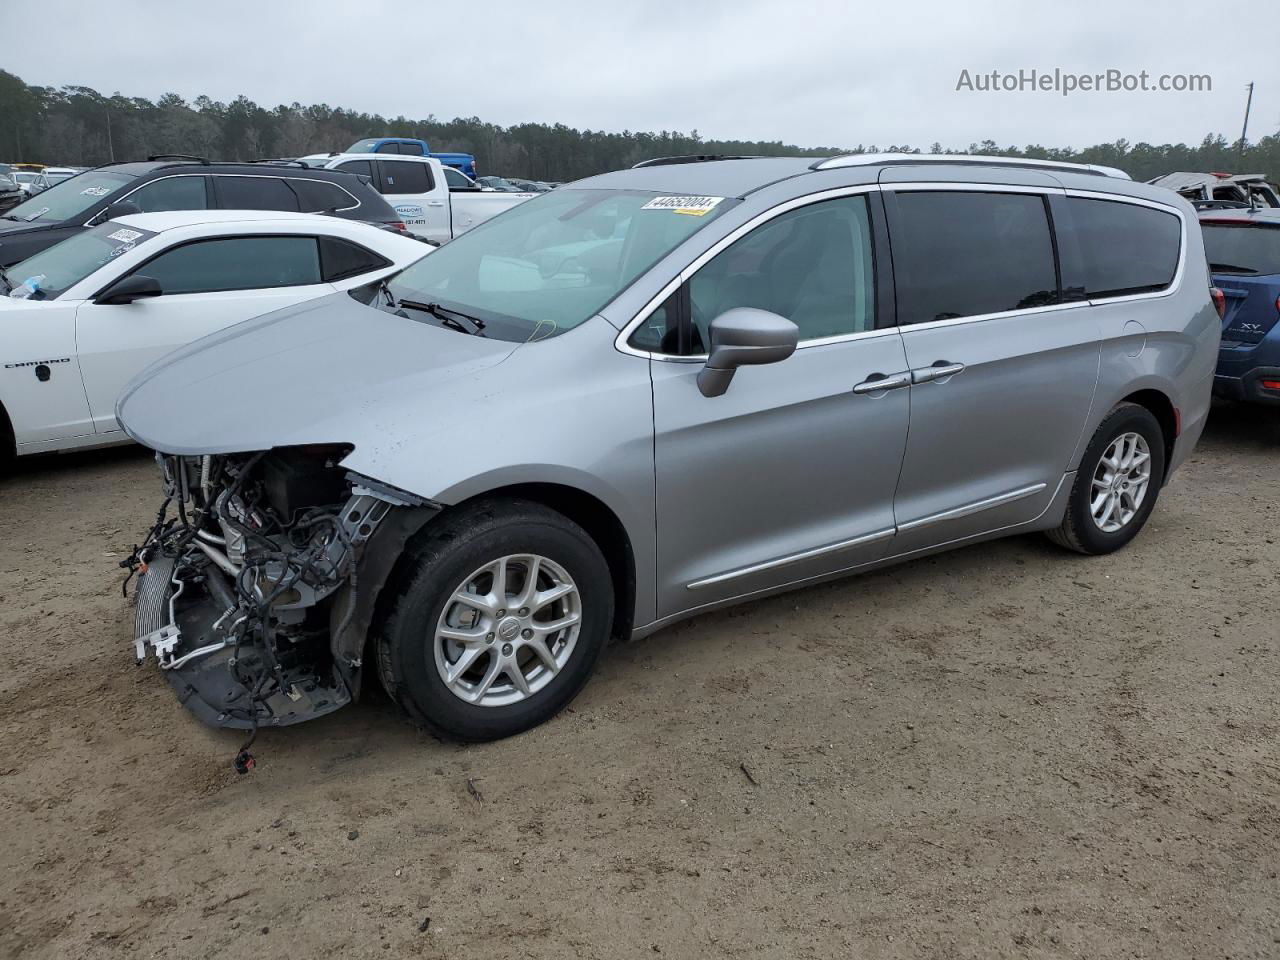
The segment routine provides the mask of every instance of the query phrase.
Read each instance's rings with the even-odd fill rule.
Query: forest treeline
[[[242,95],[228,104],[202,96],[190,102],[171,92],[153,100],[116,94],[108,96],[84,86],[31,87],[15,75],[0,70],[0,160],[86,165],[172,153],[231,160],[297,156],[339,149],[367,136],[392,135],[426,139],[434,150],[474,153],[480,172],[560,182],[631,165],[643,159],[680,154],[820,155],[867,151],[990,153],[1118,166],[1140,181],[1171,171],[1229,171],[1280,175],[1280,131],[1244,145],[1210,133],[1197,145],[1133,143],[1123,139],[1082,148],[1003,145],[987,140],[962,147],[846,143],[841,146],[801,147],[776,141],[704,140],[698,133],[579,130],[562,124],[525,123],[504,127],[474,117],[453,119],[389,117],[320,104],[262,107]]]

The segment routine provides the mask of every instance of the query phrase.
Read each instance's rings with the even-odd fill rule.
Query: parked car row
[[[137,657],[154,657],[188,709],[212,725],[249,729],[307,721],[349,704],[374,673],[407,715],[445,736],[475,741],[515,734],[556,714],[585,683],[608,636],[639,636],[701,611],[993,537],[1036,530],[1086,555],[1116,551],[1142,530],[1168,477],[1190,456],[1206,420],[1224,320],[1211,292],[1201,228],[1187,200],[1103,168],[983,158],[854,155],[828,158],[675,158],[589,179],[517,204],[399,271],[235,325],[160,359],[120,391],[113,414],[126,434],[160,452],[166,508],[139,550]],[[387,156],[365,157],[371,179],[385,181]]]

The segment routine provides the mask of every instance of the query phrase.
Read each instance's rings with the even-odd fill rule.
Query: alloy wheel
[[[472,572],[450,595],[438,621],[433,638],[434,660],[441,679],[453,694],[469,704],[486,707],[507,706],[528,699],[551,682],[570,660],[581,629],[582,607],[578,587],[564,568],[544,556],[521,554],[502,557]]]
[[[1151,454],[1146,439],[1139,433],[1127,432],[1114,439],[1108,447],[1095,468],[1091,488],[1090,511],[1095,525],[1105,533],[1114,533],[1126,527],[1138,513],[1147,495],[1151,477]]]

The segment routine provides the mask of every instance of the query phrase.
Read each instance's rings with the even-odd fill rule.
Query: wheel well
[[[1174,446],[1178,432],[1178,420],[1176,411],[1171,401],[1164,393],[1154,389],[1143,389],[1123,398],[1123,402],[1135,403],[1148,409],[1156,418],[1160,425],[1164,439],[1165,449],[1165,478],[1167,478],[1172,460]]]
[[[634,556],[630,540],[623,525],[616,515],[603,501],[577,488],[553,483],[529,483],[509,486],[486,491],[480,497],[491,499],[509,496],[535,501],[561,513],[582,527],[599,546],[609,566],[614,588],[615,601],[613,637],[627,638],[633,625],[636,582]]]

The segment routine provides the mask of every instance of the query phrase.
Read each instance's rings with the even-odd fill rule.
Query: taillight
[[[1280,380],[1274,380],[1264,379],[1260,381],[1263,388],[1271,390],[1280,390]]]
[[[1225,318],[1226,306],[1225,296],[1222,290],[1216,287],[1210,287],[1210,291],[1213,302],[1219,316],[1220,320]]]
[[[1277,311],[1280,312],[1280,296],[1277,296],[1276,303]]]
[[[393,222],[388,225],[390,229],[402,232],[408,232],[407,226],[404,222],[399,221]]]

